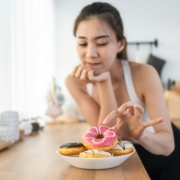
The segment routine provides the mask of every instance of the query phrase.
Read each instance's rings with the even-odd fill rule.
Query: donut
[[[88,130],[82,137],[82,142],[87,149],[95,149],[103,151],[108,151],[113,148],[116,144],[118,137],[114,131],[110,128],[106,126],[99,126],[97,127],[93,127]]]
[[[63,155],[75,155],[80,153],[86,150],[87,150],[81,142],[77,142],[75,143],[68,143],[61,145],[59,149],[59,153]]]
[[[132,143],[128,141],[121,141],[117,142],[117,144],[110,150],[108,151],[112,153],[113,153],[114,156],[116,156],[128,154],[132,152],[133,152],[134,148]]]
[[[97,150],[96,149],[92,149],[90,150],[89,150],[82,152],[79,154],[79,158],[104,158],[113,157],[113,154],[109,152]]]

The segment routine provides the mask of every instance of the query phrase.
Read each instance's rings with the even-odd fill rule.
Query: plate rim
[[[63,155],[59,153],[59,149],[56,150],[57,155],[58,155],[65,161],[70,165],[74,167],[82,169],[97,170],[107,169],[114,168],[121,165],[123,163],[129,158],[136,152],[136,151],[135,147],[134,150],[130,153],[124,155],[116,156],[105,158],[80,158],[77,156],[71,156]],[[92,166],[91,164],[90,166],[84,165],[86,166],[82,165],[84,163],[85,163],[89,164],[99,163],[99,162],[103,164],[103,163],[108,164],[108,165],[97,167]],[[114,158],[115,160],[115,162],[113,164],[112,162]],[[77,160],[78,162],[76,162]],[[119,164],[118,162],[119,160]],[[81,163],[79,164],[77,163]],[[121,159],[122,158],[124,159]]]

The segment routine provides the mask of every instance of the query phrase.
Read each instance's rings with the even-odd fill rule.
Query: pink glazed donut
[[[118,137],[114,131],[110,128],[106,126],[99,126],[97,127],[93,127],[88,130],[82,137],[82,142],[84,146],[88,149],[96,149],[104,151],[107,151],[111,149],[116,145]]]

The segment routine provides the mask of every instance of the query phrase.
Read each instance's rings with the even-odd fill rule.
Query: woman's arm
[[[111,80],[109,72],[106,72],[95,76],[93,75],[93,71],[87,68],[83,68],[82,66],[76,66],[74,70],[71,75],[66,78],[66,85],[70,93],[73,97],[77,103],[82,113],[89,124],[93,126],[97,126],[101,124],[103,120],[112,110],[117,108],[117,104],[115,98],[111,82]],[[87,83],[91,83],[96,84],[99,96],[100,101],[99,104],[91,97],[89,96],[87,91],[86,86]],[[114,125],[115,121],[110,124],[110,125]]]
[[[100,111],[98,121],[98,125],[102,125],[103,123],[104,118],[113,110],[118,108],[117,101],[116,101],[112,85],[110,75],[109,75],[107,80],[102,82],[98,82],[97,84],[99,93],[100,105]],[[116,124],[116,120],[114,120],[109,123],[108,126],[110,126],[110,127],[115,125]]]
[[[158,117],[162,117],[164,120],[163,122],[154,126],[155,133],[151,133],[147,131],[144,131],[144,132],[139,140],[140,143],[147,149],[151,152],[155,154],[169,155],[174,149],[174,139],[170,120],[167,107],[165,102],[164,95],[164,94],[161,81],[157,72],[153,67],[148,65],[143,65],[146,67],[142,69],[142,74],[145,74],[142,79],[141,81],[143,86],[142,91],[143,89],[142,95],[143,93],[145,103],[147,108],[150,119],[154,119]],[[152,145],[155,144],[155,146]]]
[[[116,125],[114,128],[117,132],[120,137],[128,137],[132,138],[136,140],[145,148],[152,153],[166,156],[170,154],[174,149],[174,139],[167,108],[165,102],[161,82],[157,73],[154,68],[149,66],[143,65],[142,69],[138,69],[138,75],[134,74],[133,78],[137,92],[141,92],[142,97],[146,105],[150,119],[155,119],[147,122],[142,122],[141,119],[143,111],[141,109],[138,105],[134,105],[134,103],[130,102],[124,104],[117,110],[115,110],[106,117],[104,123],[107,124],[113,119],[119,117]],[[154,126],[155,133],[152,133],[144,129],[148,126]],[[131,113],[134,112],[134,108],[138,110],[137,114]],[[158,117],[162,118],[156,119]]]
[[[66,78],[66,79],[65,83],[68,90],[76,102],[81,112],[88,123],[92,126],[96,126],[98,121],[100,108],[98,104],[94,101],[94,99],[89,96],[86,87],[86,83],[81,80],[70,75]]]

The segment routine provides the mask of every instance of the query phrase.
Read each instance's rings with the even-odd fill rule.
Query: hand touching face
[[[74,68],[72,74],[71,72],[71,76],[76,77],[74,78],[79,78],[81,80],[87,82],[85,83],[90,83],[101,82],[106,81],[109,77],[110,79],[110,75],[109,72],[104,72],[100,74],[96,75],[94,75],[94,70],[86,67],[82,65],[78,65],[80,66],[77,66]]]

